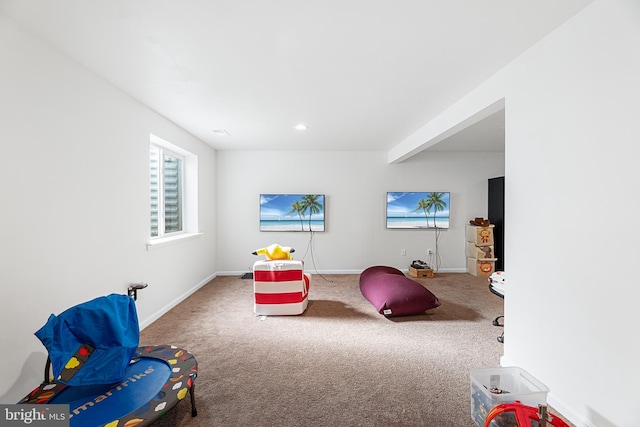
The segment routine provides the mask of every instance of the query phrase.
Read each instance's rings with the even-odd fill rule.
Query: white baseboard
[[[512,361],[507,358],[503,355],[500,358],[500,366],[503,367],[515,366]]]
[[[305,272],[312,274],[361,274],[364,269],[331,270],[325,270],[319,271],[307,268],[305,268]],[[239,276],[251,271],[221,271],[216,273],[217,276]],[[450,268],[446,269],[441,269],[437,272],[444,273],[465,273],[467,272],[466,268]],[[408,268],[405,269],[399,269],[405,273],[408,273]]]
[[[139,325],[141,331],[148,326],[161,317],[181,302],[183,301],[217,276],[219,274],[214,273],[196,285],[192,288],[175,299],[153,314],[149,317],[140,322]]]
[[[305,272],[311,274],[361,274],[363,270],[330,270],[318,271],[306,268],[305,267]],[[216,274],[219,276],[241,276],[241,275],[252,271],[223,271]]]
[[[467,269],[465,268],[442,268],[438,270],[437,269],[436,273],[467,273]]]
[[[567,406],[560,400],[556,398],[554,394],[549,393],[547,401],[550,406],[568,420],[572,423],[578,427],[599,427],[586,420],[572,409]]]
[[[574,410],[565,404],[550,391],[547,397],[547,403],[556,411],[572,423],[578,427],[598,427],[585,419]],[[516,366],[514,363],[503,355],[500,359],[500,365],[503,367]]]
[[[363,270],[362,269],[352,270],[327,270],[319,271],[305,268],[305,272],[313,275],[314,274],[320,275],[327,274],[334,274],[338,275],[345,274],[343,275],[352,274],[361,274]]]

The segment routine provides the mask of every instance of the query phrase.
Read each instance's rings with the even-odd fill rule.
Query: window
[[[183,232],[182,216],[184,191],[183,187],[184,177],[183,179],[184,158],[181,156],[163,148],[152,144],[150,148],[151,213],[151,237],[161,237],[172,233]]]
[[[197,157],[175,145],[151,135],[150,154],[150,246],[165,239],[198,234],[197,217]]]

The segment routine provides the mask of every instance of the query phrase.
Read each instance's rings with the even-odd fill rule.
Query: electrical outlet
[[[428,255],[432,255],[433,254],[432,249],[428,249],[427,252]]]
[[[406,256],[407,252],[406,254],[406,249],[401,249],[401,256]]]

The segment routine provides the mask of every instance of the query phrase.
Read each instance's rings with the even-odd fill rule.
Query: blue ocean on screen
[[[433,216],[428,218],[428,227],[427,224],[427,219],[424,217],[387,217],[387,228],[409,228],[413,229],[417,228],[449,228],[449,217],[440,217],[436,216],[436,225],[434,227]]]
[[[450,214],[450,192],[387,192],[386,225],[388,229],[422,229],[449,228]]]
[[[325,205],[324,206],[325,198],[323,194],[260,194],[260,231],[324,231],[325,227],[324,213]]]
[[[300,220],[260,220],[260,231],[309,231],[309,223],[308,219],[303,219],[302,224]],[[324,220],[311,220],[311,231],[324,231]]]

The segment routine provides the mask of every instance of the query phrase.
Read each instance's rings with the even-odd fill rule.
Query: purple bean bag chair
[[[407,277],[399,270],[393,267],[385,266],[375,266],[365,269],[361,274],[359,283],[362,294],[375,307],[378,312],[386,317],[422,314],[427,310],[440,306],[440,302],[436,296],[423,286]]]

